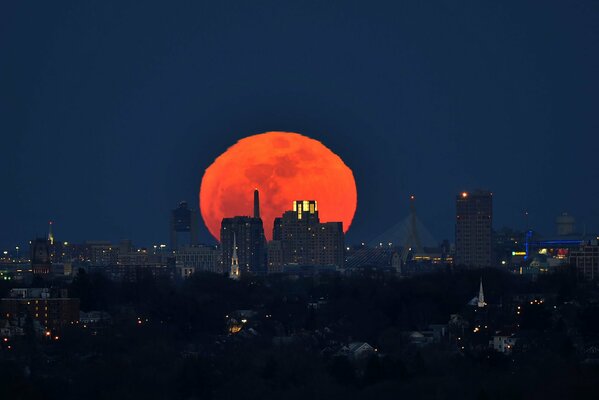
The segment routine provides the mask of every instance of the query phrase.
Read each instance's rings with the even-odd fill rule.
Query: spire
[[[253,217],[256,218],[260,218],[260,213],[259,196],[259,192],[257,188],[254,191],[254,210]]]
[[[481,276],[480,283],[478,299],[478,307],[481,308],[486,306],[486,304],[484,300],[484,294],[483,287],[482,278]]]
[[[236,235],[234,232],[233,254],[232,252],[232,261],[236,261],[238,262],[237,248],[236,241]]]
[[[240,276],[239,266],[239,262],[237,252],[236,238],[236,234],[234,232],[233,250],[231,260],[231,264],[230,269],[229,276],[231,279],[238,280]]]
[[[53,221],[49,221],[48,236],[48,240],[52,246],[54,243],[54,238],[52,230]]]

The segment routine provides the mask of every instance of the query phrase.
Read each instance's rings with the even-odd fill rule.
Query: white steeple
[[[52,228],[53,222],[51,221],[49,221],[48,236],[48,240],[51,246],[52,245],[54,244],[54,238]]]
[[[478,303],[477,304],[479,308],[485,307],[487,305],[484,300],[484,296],[483,287],[482,278],[481,276],[480,283],[478,299]]]
[[[240,277],[239,262],[237,253],[236,236],[234,232],[234,237],[233,250],[232,254],[230,270],[229,274],[229,278],[236,280],[238,280]]]

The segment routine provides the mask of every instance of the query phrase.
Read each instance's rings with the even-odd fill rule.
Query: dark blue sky
[[[168,211],[184,198],[195,204],[203,171],[223,150],[243,136],[270,130],[297,131],[322,141],[345,160],[357,178],[359,205],[348,241],[369,240],[408,214],[407,195],[416,192],[420,217],[437,239],[453,238],[454,194],[478,186],[494,191],[495,226],[524,227],[521,210],[530,209],[532,226],[551,234],[555,215],[567,210],[590,230],[599,230],[599,194],[597,156],[599,145],[599,3],[595,1],[450,1],[415,1],[361,2],[339,1],[140,2],[116,1],[4,2],[0,10],[0,123],[1,147],[0,246],[13,246],[45,232],[48,219],[55,220],[57,238],[72,241],[131,238],[140,245],[167,241]]]

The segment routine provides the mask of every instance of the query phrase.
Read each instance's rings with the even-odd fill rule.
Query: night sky
[[[139,246],[168,241],[169,210],[185,199],[197,207],[199,185],[204,169],[225,149],[244,136],[271,130],[296,131],[319,140],[341,156],[354,173],[358,188],[358,210],[348,236],[348,242],[368,241],[408,215],[408,194],[415,193],[420,218],[437,239],[454,239],[455,194],[478,187],[494,192],[495,229],[506,225],[523,229],[522,209],[530,210],[530,226],[551,235],[554,217],[567,210],[589,231],[599,231],[599,193],[597,159],[599,144],[599,1],[414,1],[408,2],[278,1],[151,2],[104,1],[4,2],[0,10],[0,127],[1,147],[0,246],[15,246],[46,232],[48,219],[55,220],[55,237],[68,241],[132,239]],[[208,243],[212,238],[203,227],[201,239]]]

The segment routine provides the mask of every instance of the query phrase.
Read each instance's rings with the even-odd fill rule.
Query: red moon
[[[220,226],[223,218],[237,216],[250,216],[253,212],[253,193],[256,188],[260,191],[260,213],[263,220],[266,239],[272,240],[273,219],[292,209],[293,200],[317,200],[320,222],[341,221],[346,232],[351,224],[357,205],[357,189],[352,171],[340,158],[320,142],[297,133],[285,132],[266,132],[241,139],[222,154],[207,168],[201,182],[199,200],[202,217],[211,234],[218,240],[220,236]]]

